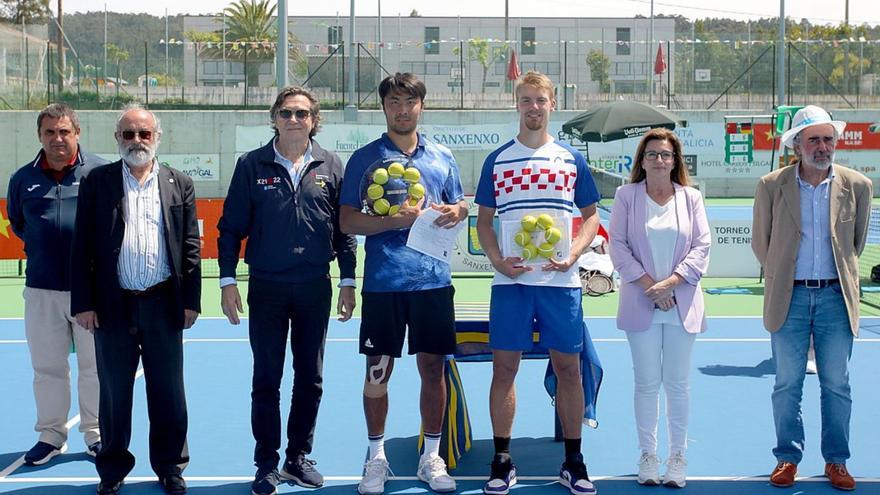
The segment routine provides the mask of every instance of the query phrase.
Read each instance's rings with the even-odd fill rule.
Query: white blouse
[[[663,280],[672,274],[673,269],[675,245],[678,234],[678,219],[676,213],[674,196],[664,205],[660,205],[648,196],[646,203],[646,231],[651,251],[655,271],[656,281]],[[652,325],[660,323],[682,325],[676,306],[668,311],[655,309]]]

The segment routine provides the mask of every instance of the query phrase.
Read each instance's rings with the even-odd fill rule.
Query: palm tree
[[[277,4],[270,4],[270,0],[237,0],[224,9],[224,19],[218,19],[217,22],[225,22],[225,38],[227,43],[225,54],[227,60],[246,62],[245,73],[248,86],[258,85],[259,68],[262,63],[274,60],[277,40],[277,31],[275,17]],[[192,41],[207,42],[207,48],[199,50],[199,54],[218,59],[223,56],[223,48],[214,46],[209,39],[200,39],[191,36]],[[291,46],[288,50],[288,58],[298,62],[302,58],[300,50],[294,45],[300,41],[293,35],[289,33],[288,42]],[[211,40],[219,40],[223,32],[223,27],[212,33]]]

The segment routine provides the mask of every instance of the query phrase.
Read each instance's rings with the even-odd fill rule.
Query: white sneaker
[[[452,492],[456,490],[456,482],[447,472],[446,464],[444,460],[435,454],[425,454],[420,457],[417,473],[418,479],[428,484],[433,491],[443,493],[448,492]]]
[[[671,455],[667,461],[667,469],[663,477],[664,483],[667,487],[683,488],[686,484],[686,472],[687,462],[682,452],[676,452]]]
[[[638,475],[637,482],[642,485],[654,486],[660,484],[660,459],[656,455],[646,452],[642,452],[641,456],[638,463]]]
[[[364,467],[362,478],[357,487],[358,492],[362,495],[380,495],[384,493],[384,486],[390,472],[390,468],[387,459],[383,458],[375,458],[366,461]]]

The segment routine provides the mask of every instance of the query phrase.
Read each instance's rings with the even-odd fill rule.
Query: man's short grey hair
[[[44,108],[38,115],[37,120],[37,129],[39,134],[41,127],[44,118],[61,119],[62,117],[66,117],[70,120],[71,124],[76,131],[80,130],[79,120],[73,108],[64,103],[53,103]]]
[[[123,107],[117,118],[116,125],[116,131],[120,132],[120,123],[125,114],[131,111],[144,111],[150,114],[153,118],[155,122],[155,133],[161,136],[162,133],[161,122],[157,115],[153,112],[147,109],[138,103],[129,103]]]

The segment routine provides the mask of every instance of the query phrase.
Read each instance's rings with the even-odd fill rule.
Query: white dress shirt
[[[131,173],[129,165],[123,162],[122,173],[124,194],[123,205],[123,216],[125,224],[124,236],[117,264],[118,275],[121,288],[129,290],[144,290],[168,279],[171,275],[164,229],[164,222],[158,184],[158,164],[154,159],[151,171],[142,185],[138,181]]]

